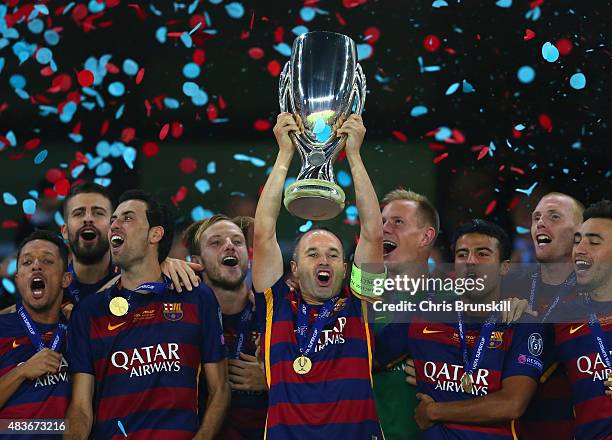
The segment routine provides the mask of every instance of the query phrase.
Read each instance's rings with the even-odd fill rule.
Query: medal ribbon
[[[458,329],[462,351],[463,359],[464,373],[471,375],[476,371],[483,358],[484,351],[487,346],[496,323],[496,313],[491,313],[483,325],[483,326],[476,342],[473,358],[470,363],[468,355],[468,351],[462,312],[458,310]]]
[[[301,355],[308,357],[319,338],[321,332],[324,327],[336,319],[332,312],[340,297],[335,297],[328,300],[322,305],[316,318],[312,326],[309,326],[309,306],[302,300],[298,305],[298,313],[297,324],[298,326],[296,334],[298,343],[298,347]]]
[[[21,322],[24,328],[28,333],[30,339],[38,352],[42,350],[46,347],[39,332],[25,308],[21,305],[17,312],[21,319]],[[49,348],[54,351],[58,352],[61,348],[62,343],[67,331],[67,325],[65,317],[60,312],[60,321],[58,324],[51,341]]]
[[[562,298],[566,296],[572,289],[576,283],[576,276],[573,271],[568,278],[559,286],[560,291],[551,304],[547,309],[543,315],[541,322],[545,322],[553,310],[558,304]],[[538,280],[541,279],[541,272],[537,270],[532,276],[532,281],[530,290],[529,301],[529,307],[533,310],[537,288]]]
[[[605,338],[605,334],[604,334],[599,321],[596,314],[593,309],[592,301],[589,295],[585,295],[585,302],[587,306],[589,313],[589,325],[591,332],[595,339],[601,357],[608,369],[612,368],[612,363],[606,349]]]
[[[233,358],[238,359],[243,347],[245,338],[249,332],[250,334],[251,320],[253,315],[252,304],[248,301],[241,314],[240,318],[239,329],[239,333]]]
[[[163,276],[164,280],[163,282],[144,283],[138,286],[133,290],[126,289],[120,288],[129,292],[129,293],[126,299],[128,303],[128,311],[132,295],[134,292],[143,294],[148,293],[159,294],[169,289],[170,283],[169,279]],[[110,289],[106,291],[109,302],[113,298],[110,298]],[[119,279],[115,285],[117,287],[120,283],[121,279]]]
[[[69,264],[68,269],[72,276],[71,284],[68,286],[68,290],[73,299],[75,304],[80,301],[80,290],[78,286],[79,282],[73,266],[72,260]],[[109,280],[116,271],[116,266],[114,270],[112,264],[109,269],[108,276]]]

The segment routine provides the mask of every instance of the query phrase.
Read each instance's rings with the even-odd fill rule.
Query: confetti
[[[517,77],[521,83],[527,84],[532,82],[534,80],[535,76],[535,71],[532,67],[528,66],[524,66],[520,67],[517,73]]]
[[[559,51],[552,43],[548,42],[547,42],[545,43],[544,43],[541,50],[542,56],[545,60],[551,63],[556,61],[559,57]]]
[[[584,74],[582,73],[574,73],[570,78],[570,83],[571,87],[577,90],[580,90],[586,87],[586,78]]]

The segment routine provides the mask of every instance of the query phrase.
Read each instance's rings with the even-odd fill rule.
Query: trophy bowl
[[[335,217],[344,209],[345,193],[335,181],[333,165],[344,145],[344,139],[335,135],[335,131],[344,118],[353,113],[361,114],[365,102],[366,82],[361,66],[356,62],[356,49],[354,41],[345,35],[329,32],[310,32],[301,35],[295,39],[290,60],[285,64],[279,80],[279,102],[281,112],[289,112],[300,116],[304,127],[304,133],[291,133],[302,162],[302,167],[295,181],[285,189],[285,208],[294,215],[308,220],[327,220]]]

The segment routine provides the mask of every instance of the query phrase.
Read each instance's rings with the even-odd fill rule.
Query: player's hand
[[[241,353],[239,353],[240,359],[229,359],[229,382],[232,389],[246,391],[262,391],[267,388],[263,364],[258,361],[257,357]]]
[[[277,116],[277,121],[273,129],[273,130],[280,152],[288,152],[293,153],[295,149],[293,141],[290,135],[291,132],[302,133],[304,132],[304,127],[300,117],[284,111]]]
[[[358,154],[363,143],[366,131],[361,115],[351,114],[342,124],[340,128],[336,130],[336,135],[346,135],[345,147],[347,155],[351,155]]]
[[[612,376],[610,376],[605,382],[604,380],[605,394],[606,395],[612,398]]]
[[[61,309],[64,316],[69,320],[73,309],[74,308],[74,304],[70,303],[66,303]]]
[[[162,273],[171,279],[175,290],[180,293],[183,286],[189,291],[198,286],[200,281],[200,279],[196,272],[200,272],[204,269],[200,264],[181,260],[173,258],[166,258],[161,264],[161,269]]]
[[[413,359],[407,359],[406,363],[406,367],[404,369],[405,375],[406,373],[406,377],[405,379],[407,383],[411,385],[416,386],[416,372],[415,368],[414,361]]]
[[[22,365],[25,377],[30,380],[33,380],[47,373],[57,373],[60,367],[62,355],[48,348],[45,348],[38,352]]]
[[[425,430],[431,427],[434,423],[431,419],[429,412],[430,412],[431,406],[435,404],[435,401],[428,395],[421,393],[417,393],[416,396],[420,402],[415,410],[415,419],[418,425],[421,430]]]
[[[530,315],[534,317],[538,317],[538,312],[531,309],[527,300],[514,297],[506,299],[510,301],[510,311],[502,311],[502,322],[508,324],[516,321],[525,313]]]

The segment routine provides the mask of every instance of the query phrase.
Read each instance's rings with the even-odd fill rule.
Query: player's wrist
[[[437,402],[432,402],[427,405],[426,409],[426,413],[429,420],[433,423],[437,423],[441,421],[441,417],[440,404]]]

